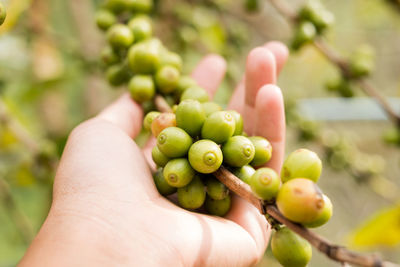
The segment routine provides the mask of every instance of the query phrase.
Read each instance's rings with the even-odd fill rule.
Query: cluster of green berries
[[[333,24],[335,19],[333,14],[328,10],[324,7],[320,0],[308,0],[304,6],[299,10],[298,17],[298,21],[296,31],[294,37],[292,41],[292,47],[295,51],[300,48],[304,45],[313,41],[316,36],[323,33],[327,28]]]
[[[229,211],[231,204],[229,189],[211,174],[217,171],[222,165],[228,168],[246,183],[254,177],[255,183],[259,182],[259,177],[262,170],[271,172],[277,177],[276,173],[267,168],[262,168],[257,171],[253,168],[265,165],[270,160],[272,153],[272,146],[265,138],[256,136],[246,137],[243,132],[243,120],[240,114],[234,110],[225,111],[216,103],[207,101],[208,97],[201,99],[195,94],[191,93],[177,105],[173,109],[175,113],[161,113],[153,111],[147,114],[144,119],[144,128],[150,131],[157,139],[157,143],[152,152],[153,160],[159,168],[154,175],[155,184],[162,195],[168,195],[177,192],[179,205],[186,209],[193,210],[204,207],[207,212],[213,215],[223,216]],[[275,187],[279,188],[279,179],[275,179]],[[267,192],[261,192],[264,196]]]

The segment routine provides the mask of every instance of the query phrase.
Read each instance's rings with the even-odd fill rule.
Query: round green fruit
[[[203,104],[202,102],[203,109],[205,113],[206,117],[207,117],[213,113],[218,111],[222,111],[222,107],[216,103],[214,102],[204,102]]]
[[[119,86],[129,81],[131,74],[128,68],[124,65],[120,64],[116,64],[111,66],[107,68],[106,75],[108,82],[113,86]]]
[[[109,28],[107,32],[107,38],[110,45],[115,48],[127,48],[132,44],[134,40],[134,36],[132,32],[129,27],[123,24],[116,24]]]
[[[252,176],[256,171],[252,166],[248,165],[244,165],[244,166],[237,168],[233,168],[232,173],[239,178],[244,182],[248,184],[250,184],[250,181]]]
[[[106,65],[111,65],[119,62],[120,60],[120,59],[116,52],[109,46],[106,46],[101,52],[101,57],[100,55],[102,62]]]
[[[163,171],[162,169],[158,169],[153,175],[153,179],[155,183],[157,189],[160,194],[166,196],[170,195],[176,192],[177,190],[176,188],[169,185],[166,181],[163,175]]]
[[[255,167],[259,167],[264,165],[271,159],[272,155],[272,147],[268,140],[262,137],[258,136],[251,136],[253,137],[249,137],[249,139],[253,144],[255,148],[255,154],[253,159],[250,163],[251,165]]]
[[[260,168],[253,174],[250,180],[250,185],[253,192],[260,198],[264,200],[269,201],[273,199],[277,196],[280,186],[281,182],[279,177],[277,173],[273,169],[267,168]]]
[[[235,130],[233,135],[242,135],[243,131],[243,119],[241,115],[241,114],[236,111],[232,110],[227,111],[232,115],[235,121]]]
[[[161,61],[160,66],[172,66],[176,68],[177,70],[181,71],[182,67],[182,58],[176,53],[166,50],[161,53]]]
[[[151,21],[149,17],[142,15],[141,16],[137,16],[133,18],[128,22],[128,26],[134,34],[135,40],[137,42],[147,39],[151,37],[153,32],[152,27]]]
[[[189,184],[195,176],[195,172],[191,167],[187,159],[183,158],[179,158],[177,159],[173,159],[168,162],[165,166],[163,171],[163,175],[167,183],[171,186],[180,188],[185,186]]]
[[[315,38],[317,31],[313,23],[307,22],[302,22],[298,27],[294,38],[292,42],[292,45],[293,49],[297,50],[298,49],[304,45],[310,42]]]
[[[215,142],[208,140],[201,140],[194,143],[190,148],[188,156],[191,166],[197,171],[201,173],[205,173],[205,174],[214,172],[219,169],[222,163],[223,159],[222,152],[220,148]]]
[[[196,100],[187,99],[183,101],[178,105],[175,113],[176,117],[177,126],[181,128],[186,131],[189,135],[194,136],[198,136],[200,133],[203,125],[206,118],[205,113],[201,104],[201,103]]]
[[[229,138],[225,144],[223,144],[222,149],[224,160],[225,163],[232,167],[241,167],[248,164],[253,160],[255,153],[255,149],[253,144],[247,137],[241,136],[234,136]]]
[[[322,168],[322,163],[317,154],[307,149],[298,149],[291,153],[286,159],[282,167],[281,176],[282,182],[284,183],[294,178],[306,178],[316,182],[318,181],[321,174]]]
[[[103,9],[97,11],[95,17],[96,23],[99,29],[103,30],[107,30],[108,29],[117,22],[117,19],[115,15],[111,12],[107,10]]]
[[[314,228],[319,227],[323,225],[329,221],[333,213],[333,207],[332,203],[328,197],[324,194],[323,193],[324,207],[322,212],[317,218],[317,219],[309,223],[303,224],[306,227],[310,228]]]
[[[162,67],[156,72],[155,79],[155,80],[158,90],[164,94],[172,93],[177,86],[179,81],[180,75],[180,74],[179,70],[172,66],[167,65]]]
[[[151,127],[151,129],[153,136],[157,138],[160,133],[160,132],[169,127],[173,127],[176,126],[176,119],[175,114],[171,113],[161,113],[160,115],[155,117],[152,122]]]
[[[233,117],[230,112],[224,111],[215,112],[206,118],[202,128],[201,134],[203,139],[209,139],[217,143],[223,143],[227,141],[233,134],[235,130],[235,121]]]
[[[195,80],[189,76],[184,75],[186,76],[181,76],[176,89],[175,92],[174,92],[177,97],[180,98],[184,91],[189,88],[193,86],[196,86],[197,84]]]
[[[151,100],[154,97],[155,93],[155,86],[151,75],[136,75],[130,80],[129,85],[129,90],[132,98],[139,103],[143,103],[143,102]]]
[[[170,159],[163,154],[158,148],[157,146],[154,146],[152,150],[152,158],[154,162],[155,162],[157,166],[163,167],[168,163]]]
[[[186,99],[192,99],[197,100],[200,102],[205,102],[209,101],[209,96],[206,90],[198,86],[193,86],[188,88],[182,93],[181,97],[181,101],[185,100]]]
[[[104,5],[105,8],[115,13],[120,13],[127,9],[127,1],[129,0],[107,0]]]
[[[129,50],[128,55],[128,59],[129,65],[134,73],[143,74],[150,74],[155,73],[160,63],[160,53],[162,46],[159,40],[155,39],[150,39],[150,40],[138,43],[132,46]]]
[[[145,130],[150,131],[152,123],[156,117],[158,117],[161,113],[157,111],[152,111],[148,113],[147,113],[145,117],[144,118],[143,122],[143,126]]]
[[[277,195],[276,204],[281,213],[288,219],[301,224],[311,223],[315,221],[322,213],[325,205],[321,191],[317,185],[309,179],[299,178],[295,178],[283,184]]]
[[[205,184],[207,191],[208,196],[216,200],[221,200],[225,198],[229,195],[229,190],[225,185],[215,178],[209,175],[205,181]]]
[[[282,266],[287,267],[306,267],[312,256],[312,249],[310,244],[304,239],[296,234],[286,227],[282,227],[273,234],[271,241],[271,246],[272,252],[275,258],[279,261]]]
[[[157,140],[157,145],[160,151],[166,156],[170,158],[176,158],[185,156],[189,150],[192,144],[192,140],[190,136],[183,130],[179,128],[175,127],[170,127],[165,129],[158,135]]]
[[[220,200],[216,200],[208,196],[207,197],[204,205],[206,210],[209,214],[219,216],[221,217],[226,215],[229,211],[231,207],[231,196],[229,195],[225,198]]]
[[[153,0],[124,0],[127,1],[127,8],[128,8],[134,12],[137,13],[147,13],[151,11],[153,7]]]
[[[206,197],[206,193],[205,191],[203,182],[202,182],[200,177],[196,175],[191,182],[187,185],[178,189],[178,201],[180,206],[186,209],[191,209],[191,210],[199,208],[203,205],[204,202]]]
[[[0,24],[1,26],[4,22],[7,16],[7,12],[5,7],[3,3],[0,3]]]

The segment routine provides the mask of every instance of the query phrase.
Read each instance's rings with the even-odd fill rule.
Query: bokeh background
[[[99,54],[105,42],[104,36],[94,25],[94,12],[101,1],[77,0],[2,0],[9,13],[4,25],[0,27],[0,266],[15,266],[45,219],[51,203],[52,184],[57,163],[69,133],[74,126],[95,114],[123,92],[119,89],[112,89],[105,80]],[[326,59],[311,43],[292,53],[278,81],[285,97],[288,128],[288,152],[300,147],[306,147],[318,152],[324,160],[324,168],[320,186],[334,203],[334,215],[329,223],[315,231],[331,240],[361,251],[374,251],[395,262],[400,262],[400,155],[399,144],[400,136],[374,101],[369,101],[356,84],[351,89],[355,97],[346,98],[326,89],[326,83],[341,76],[338,68]],[[158,0],[153,14],[157,36],[164,41],[171,50],[178,51],[184,58],[186,73],[190,71],[203,56],[210,52],[219,53],[226,58],[229,68],[226,78],[217,93],[216,102],[225,105],[243,72],[246,55],[251,48],[272,40],[279,40],[289,44],[295,32],[289,22],[280,15],[271,3],[278,1],[258,0],[235,1],[223,0]],[[335,1],[325,0],[324,4],[336,17],[335,24],[323,34],[326,41],[336,52],[348,58],[358,47],[368,44],[374,51],[374,70],[368,80],[382,96],[390,100],[395,111],[400,112],[400,5],[398,1],[370,0]],[[338,266],[315,251],[310,266]],[[268,251],[259,266],[279,266]],[[303,5],[304,1],[286,0],[289,7],[295,11]],[[137,142],[141,142],[147,137],[144,133]]]

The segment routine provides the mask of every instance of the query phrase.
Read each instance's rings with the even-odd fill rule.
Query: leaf
[[[393,207],[384,209],[379,211],[366,221],[357,228],[354,231],[350,236],[349,240],[350,246],[357,248],[363,249],[381,246],[388,247],[394,247],[400,245],[400,206],[399,204]]]

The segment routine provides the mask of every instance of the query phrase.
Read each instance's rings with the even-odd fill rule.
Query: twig
[[[154,102],[157,108],[160,112],[172,113],[172,109],[171,108],[164,98],[160,95],[156,95]]]
[[[289,220],[282,215],[276,207],[275,205],[266,203],[262,200],[256,197],[252,192],[250,187],[222,166],[219,170],[214,173],[215,177],[228,187],[232,191],[255,206],[262,214],[268,214],[276,220],[285,225],[308,241],[312,245],[328,257],[335,261],[349,263],[367,267],[375,267],[379,266],[383,267],[396,266],[400,266],[395,264],[387,262],[383,262],[378,256],[372,255],[363,255],[349,250],[344,247],[334,244],[304,227]]]
[[[381,107],[385,112],[391,121],[398,127],[400,127],[400,115],[396,113],[383,96],[379,94],[377,89],[372,86],[365,78],[355,80],[364,93],[373,98],[374,98]],[[336,65],[341,71],[345,77],[350,77],[349,67],[350,63],[338,54],[322,39],[318,38],[313,41],[314,46],[332,63]],[[275,7],[277,11],[291,23],[295,23],[297,20],[297,16],[295,12],[287,5],[285,1],[279,0],[270,0],[271,4]]]

